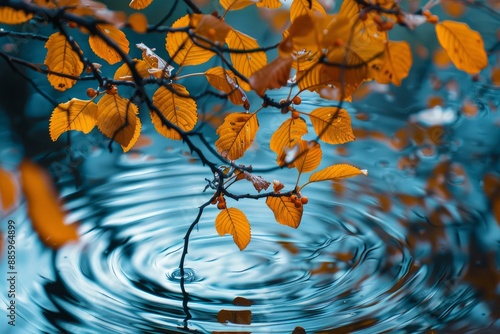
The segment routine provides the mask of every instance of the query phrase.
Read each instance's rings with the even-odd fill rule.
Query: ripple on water
[[[487,323],[485,307],[476,297],[472,288],[455,280],[468,267],[460,243],[468,233],[457,224],[431,225],[424,223],[417,206],[410,213],[405,206],[383,211],[381,197],[370,193],[350,198],[337,195],[333,198],[329,184],[311,184],[306,188],[309,199],[300,228],[296,230],[277,224],[263,201],[241,200],[237,206],[246,213],[252,225],[252,239],[247,249],[240,253],[230,236],[219,237],[213,225],[217,210],[209,206],[191,235],[184,276],[185,288],[189,294],[190,328],[203,332],[232,331],[291,333],[296,326],[304,327],[308,333],[334,328],[363,333],[388,332],[423,332],[429,329],[463,328],[471,318],[483,325]],[[85,188],[76,190],[69,184],[63,190],[70,221],[81,221],[81,242],[62,248],[51,257],[41,258],[54,273],[38,279],[38,287],[29,297],[43,311],[43,319],[37,318],[36,328],[49,332],[100,333],[175,332],[185,318],[179,266],[186,230],[197,215],[197,208],[210,198],[210,192],[203,193],[207,171],[197,165],[189,166],[190,172],[179,170],[179,155],[172,159],[134,159],[137,163],[124,159],[117,161],[118,171],[105,178],[89,179]],[[222,310],[251,311],[251,324],[225,324]],[[463,186],[465,171],[459,166],[454,166],[445,181],[456,187]],[[353,181],[347,191],[362,192],[364,183]],[[234,306],[233,299],[243,296],[252,306]],[[281,181],[293,185],[295,176],[290,172]],[[442,203],[427,200],[426,206],[439,208]],[[383,185],[386,180],[382,174],[371,178]],[[421,196],[421,188],[404,186]],[[449,209],[450,214],[460,220],[460,212]],[[378,165],[389,173],[391,168],[385,162]],[[393,189],[398,190],[397,179],[391,179]]]

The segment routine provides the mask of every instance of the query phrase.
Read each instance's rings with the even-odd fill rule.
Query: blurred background
[[[446,1],[431,11],[442,19],[461,20],[482,34],[489,57],[489,67],[473,77],[456,70],[440,47],[430,23],[411,31],[399,27],[391,31],[391,39],[411,42],[414,66],[400,87],[366,82],[345,107],[351,115],[356,141],[343,145],[331,146],[324,144],[322,166],[345,162],[370,171],[368,176],[309,186],[302,193],[310,198],[300,227],[296,230],[278,224],[263,200],[227,201],[246,213],[252,227],[252,239],[246,250],[240,252],[229,236],[219,237],[213,225],[218,209],[208,207],[191,237],[185,275],[187,296],[181,289],[179,266],[185,232],[198,214],[197,208],[213,195],[204,188],[214,175],[181,143],[168,140],[155,133],[145,106],[139,108],[144,130],[136,146],[125,155],[116,143],[110,153],[107,139],[96,130],[87,135],[75,131],[52,143],[48,131],[48,121],[55,104],[74,98],[86,99],[85,90],[98,84],[82,81],[64,93],[54,91],[44,75],[19,66],[12,68],[3,56],[0,62],[0,160],[3,204],[9,196],[15,205],[2,210],[2,249],[0,263],[2,282],[7,274],[8,220],[16,223],[16,327],[8,326],[5,315],[0,324],[0,333],[172,333],[176,332],[329,333],[497,333],[500,329],[500,118],[498,113],[500,76],[499,49],[499,4],[495,1]],[[20,180],[19,164],[24,159],[38,163],[50,177],[41,186],[40,197],[50,197],[53,186],[66,212],[65,222],[77,230],[78,240],[58,248],[48,247],[38,238],[51,226],[50,217],[36,225],[29,214]],[[270,107],[259,113],[260,130],[254,144],[239,163],[252,166],[266,180],[280,179],[289,189],[295,185],[296,170],[273,170],[276,156],[267,146],[271,135],[287,117]],[[261,47],[277,43],[289,17],[285,8],[270,11],[251,7],[227,14],[226,20],[237,29],[257,38]],[[44,42],[1,36],[1,53],[41,65],[45,56]],[[197,102],[205,123],[198,126],[210,143],[216,141],[215,129],[228,111],[243,111],[219,100],[205,98]],[[142,35],[125,28],[133,57],[141,57],[135,43],[144,42],[166,60],[165,34]],[[41,21],[34,20],[8,29],[49,36],[54,28]],[[299,110],[306,112],[332,104],[311,93],[303,93]],[[150,23],[159,22],[171,6],[158,0],[144,11]],[[208,89],[203,78],[183,82],[191,93]],[[72,30],[84,53],[92,55],[85,34]],[[221,8],[217,1],[197,1],[205,14]],[[131,13],[127,3],[106,2],[110,9]],[[2,284],[1,300],[4,310],[11,300]],[[276,101],[288,95],[288,89],[269,93]],[[103,66],[103,74],[111,77],[119,65]],[[184,16],[188,9],[180,3],[173,17]],[[332,13],[342,4],[323,0]],[[253,192],[247,185],[239,185],[233,192]],[[250,95],[253,111],[262,101]],[[420,8],[423,4],[411,1],[404,8]],[[205,69],[186,67],[184,74]],[[121,86],[120,95],[132,94]],[[305,138],[314,139],[313,128]]]

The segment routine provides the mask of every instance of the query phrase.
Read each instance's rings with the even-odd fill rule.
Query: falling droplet
[[[185,268],[184,271],[184,276],[185,282],[193,282],[196,278],[194,270],[190,268]],[[167,275],[167,278],[171,281],[179,282],[182,278],[180,268],[176,268],[171,274]]]

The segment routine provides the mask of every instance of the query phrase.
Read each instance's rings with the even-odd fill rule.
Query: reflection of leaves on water
[[[220,323],[226,323],[228,322],[238,324],[244,324],[248,325],[251,324],[252,314],[250,310],[227,310],[223,309],[218,312],[217,317],[217,321]]]
[[[350,333],[359,330],[368,328],[372,326],[380,320],[374,319],[367,319],[365,320],[364,320],[336,328],[330,329],[324,331],[316,332],[318,334],[341,334]]]
[[[491,209],[492,207],[493,214],[496,219],[498,225],[500,225],[500,179],[498,176],[491,174],[486,174],[483,179],[484,194],[489,198]]]
[[[498,268],[498,263],[495,252],[488,249],[490,247],[483,242],[484,238],[478,230],[473,230],[471,234],[471,238],[469,246],[469,251],[470,257],[463,278],[464,281],[471,284],[484,301],[490,305],[491,319],[496,319],[500,318],[500,308],[497,306],[500,305],[500,294],[498,294],[497,290],[500,285],[500,271]]]
[[[235,297],[234,301],[233,299],[233,304],[237,306],[251,306],[253,304],[252,301],[247,299],[243,297]]]
[[[2,210],[6,212],[5,213],[11,209],[18,201],[18,192],[17,188],[16,181],[13,174],[1,168],[0,169],[0,213]]]
[[[21,180],[22,189],[26,199],[28,214],[31,219],[33,228],[37,233],[41,241],[47,246],[54,248],[59,248],[68,242],[78,240],[78,233],[75,225],[65,225],[65,214],[60,204],[52,181],[45,170],[38,165],[26,159],[20,164]]]
[[[298,326],[293,330],[292,334],[306,334],[306,332],[304,328],[299,326]]]

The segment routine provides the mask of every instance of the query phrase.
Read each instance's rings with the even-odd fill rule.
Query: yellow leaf
[[[320,29],[316,28],[316,33],[319,37],[320,50],[326,48],[330,49],[341,43],[348,43],[353,44],[353,40],[351,40],[351,36],[353,33],[353,26],[349,19],[335,15],[324,16],[321,20],[316,20],[323,24],[318,28]],[[360,37],[354,37],[354,41],[355,40]]]
[[[50,119],[49,130],[52,141],[56,141],[62,133],[71,130],[76,130],[87,134],[95,127],[98,109],[97,104],[90,100],[81,100],[74,98],[67,102],[59,104],[53,111]]]
[[[277,89],[287,85],[288,80],[290,76],[290,72],[292,65],[293,59],[290,55],[287,57],[279,57],[274,60],[262,68],[253,73],[249,79],[250,86],[259,96],[263,96],[267,89]]]
[[[13,174],[1,168],[0,169],[0,195],[1,205],[0,209],[4,211],[10,210],[18,201],[18,191]]]
[[[116,63],[122,60],[122,58],[118,52],[113,48],[107,44],[105,40],[96,35],[89,36],[89,44],[92,50],[96,55],[105,60],[111,65]],[[129,42],[123,32],[110,24],[99,24],[97,26],[98,30],[106,36],[112,41],[120,48],[123,53],[128,54],[129,50]]]
[[[58,32],[56,32],[50,36],[44,47],[48,49],[44,63],[48,68],[51,73],[48,74],[48,79],[50,83],[56,90],[63,91],[72,87],[76,83],[76,79],[59,76],[59,74],[75,77],[77,77],[83,72],[84,65],[77,52],[74,51],[66,39],[65,36]]]
[[[285,157],[286,155],[285,148],[290,148],[300,141],[303,135],[308,133],[307,126],[306,122],[302,118],[295,119],[289,118],[274,132],[270,140],[270,149],[278,155],[277,162],[279,166],[285,166]],[[288,167],[292,167],[295,165],[291,163]]]
[[[320,14],[326,15],[326,12],[319,2],[318,0],[294,0],[290,7],[290,21],[293,22],[296,18],[309,13],[314,13],[316,12]]]
[[[310,141],[302,140],[296,144],[297,153],[296,151],[294,162],[295,166],[300,173],[313,171],[318,167],[321,161],[322,155],[322,151],[319,143],[315,141]]]
[[[236,83],[238,79],[237,79],[232,71],[223,69],[222,67],[218,66],[219,67],[214,67],[206,71],[205,74],[210,85],[228,95],[229,100],[236,105],[244,105],[248,100],[246,95],[242,88]]]
[[[140,120],[137,116],[138,110],[137,106],[127,99],[123,98],[116,94],[114,95],[106,94],[101,98],[97,104],[99,109],[99,114],[97,118],[97,125],[100,131],[109,138],[119,143],[126,153],[136,142],[139,137],[141,129],[141,124]]]
[[[34,14],[28,14],[21,10],[17,10],[7,7],[0,7],[0,23],[7,24],[20,24],[26,22],[32,18]]]
[[[254,4],[258,7],[263,8],[261,7],[272,8],[277,8],[281,7],[282,3],[278,0],[220,0],[220,3],[222,7],[226,10],[238,10]]]
[[[299,68],[297,74],[297,84],[302,90],[307,89],[317,91],[323,98],[338,100],[350,100],[353,92],[366,80],[370,79],[367,63],[374,60],[383,55],[384,46],[384,42],[379,39],[370,38],[369,36],[354,34],[349,44],[344,41],[340,41],[339,45],[332,45],[327,52],[326,56],[327,62],[318,65],[316,57],[312,56],[312,64],[306,65],[306,69]],[[338,24],[342,24],[343,20],[335,20],[329,22],[328,29],[334,29]],[[321,43],[326,43],[330,37],[325,37]],[[334,90],[339,91],[336,93],[331,91],[332,86],[335,86]],[[344,31],[340,26],[338,31]]]
[[[310,51],[315,52],[334,47],[337,42],[344,41],[349,42],[352,28],[347,18],[339,18],[335,15],[325,15],[309,11],[303,15],[296,18],[293,22],[288,30],[289,35],[293,41],[294,49],[297,54],[304,54],[304,51]],[[304,29],[305,25],[309,29]]]
[[[412,56],[410,47],[407,42],[399,42],[389,41],[386,45],[384,54],[381,58],[374,61],[370,64],[371,73],[376,81],[383,84],[393,83],[395,85],[399,86],[404,78],[407,77],[412,64]]]
[[[129,4],[130,7],[134,9],[139,10],[143,9],[147,7],[151,4],[153,0],[131,0],[131,1]]]
[[[215,144],[218,152],[224,157],[230,160],[236,160],[243,156],[245,152],[251,145],[254,139],[259,126],[256,114],[240,113],[231,113],[225,117],[223,124],[219,126],[216,132],[219,137]]]
[[[316,133],[322,141],[331,144],[340,144],[354,140],[355,138],[352,130],[350,117],[347,111],[343,109],[334,107],[322,107],[316,109],[309,114],[311,121]]]
[[[78,234],[75,225],[65,225],[65,214],[59,202],[54,186],[48,173],[41,167],[31,161],[25,160],[20,164],[21,180],[22,189],[27,203],[27,211],[32,223],[33,228],[36,232],[43,243],[47,246],[54,248],[58,248],[71,241],[78,240]]]
[[[263,7],[272,9],[279,8],[283,5],[282,4],[280,1],[281,0],[261,0],[256,3],[257,8],[258,7],[261,8]]]
[[[323,98],[331,100],[344,100],[351,101],[351,96],[357,89],[361,83],[343,83],[336,81],[340,73],[335,70],[333,72],[326,64],[317,64],[313,67],[303,71],[298,71],[296,76],[298,85],[301,90],[305,90],[316,91]],[[366,66],[362,65],[366,68]]]
[[[366,175],[368,174],[367,170],[361,170],[353,166],[346,164],[337,164],[328,167],[315,173],[310,176],[308,183],[324,181],[331,181],[343,178],[353,177],[361,174]]]
[[[448,54],[451,60],[457,68],[471,74],[477,74],[488,65],[488,61],[486,52],[484,48],[484,43],[482,37],[478,32],[471,30],[467,24],[453,21],[444,21],[436,24],[436,34],[439,42]]]
[[[142,13],[132,13],[128,18],[128,23],[132,30],[133,30],[138,33],[146,33],[147,31],[147,27],[148,23],[146,15]]]
[[[267,63],[267,57],[265,52],[258,51],[260,52],[242,53],[230,53],[231,60],[235,69],[244,76],[248,78],[254,73],[265,66]],[[251,50],[260,48],[255,39],[247,35],[235,30],[230,30],[226,38],[226,42],[230,49],[241,50]]]
[[[300,224],[303,212],[303,206],[296,208],[294,202],[290,201],[290,197],[285,196],[277,197],[268,196],[266,200],[266,203],[271,210],[273,211],[276,221],[282,225],[286,225],[293,228],[298,228]]]
[[[116,80],[133,81],[132,73],[128,65],[129,64],[124,63],[117,69],[114,75],[114,79]],[[149,71],[151,67],[147,61],[138,59],[133,59],[135,66],[141,77],[150,79],[151,75]]]
[[[259,0],[220,0],[220,3],[223,8],[227,11],[228,10],[238,10],[246,7],[256,3]]]
[[[360,11],[360,5],[354,0],[344,0],[339,10],[338,15],[339,17],[344,18],[351,19],[357,17]]]
[[[323,65],[322,83],[333,82],[337,82],[352,85],[359,85],[365,80],[369,78],[368,71],[367,61],[375,59],[376,53],[383,54],[383,43],[378,44],[371,43],[361,47],[360,43],[355,44],[352,44],[348,47],[344,46],[333,49],[327,54],[328,64]],[[358,35],[354,40],[361,39]],[[370,50],[363,50],[364,47]]]
[[[182,95],[189,95],[189,93],[184,86],[177,84],[172,84],[171,87],[172,91],[165,87],[160,87],[153,95],[153,102],[157,107],[165,119],[177,126],[182,130],[187,132],[192,130],[196,125],[198,118],[196,102],[192,98],[181,96]],[[164,125],[161,119],[156,112],[152,111],[150,112],[153,124],[158,133],[166,137],[174,140],[178,140],[182,139],[181,135],[175,130]]]
[[[200,14],[192,14],[190,17],[190,27],[194,28],[194,33],[198,36],[202,37],[209,40],[213,43],[217,45],[224,45],[226,37],[231,28],[225,21],[214,16],[210,14],[206,15]],[[204,46],[211,47],[212,45],[203,39],[199,39],[198,42]]]
[[[80,5],[80,0],[35,0],[32,2],[38,6],[49,8],[68,7],[75,7]]]
[[[462,16],[467,8],[466,4],[459,0],[443,0],[439,2],[444,11],[447,15],[457,18]],[[498,6],[497,4],[497,8],[498,10]]]
[[[244,250],[247,246],[250,241],[251,237],[251,231],[250,224],[244,213],[240,210],[236,208],[229,208],[220,211],[216,218],[215,223],[215,227],[219,235],[222,236],[226,234],[231,234],[235,243],[239,248],[240,250]]]
[[[205,49],[194,44],[186,32],[177,31],[175,32],[168,32],[166,39],[166,49],[170,56],[178,65],[198,65],[206,62],[212,58],[216,53]],[[172,28],[180,28],[189,27],[190,21],[189,15],[185,15],[173,23]]]

